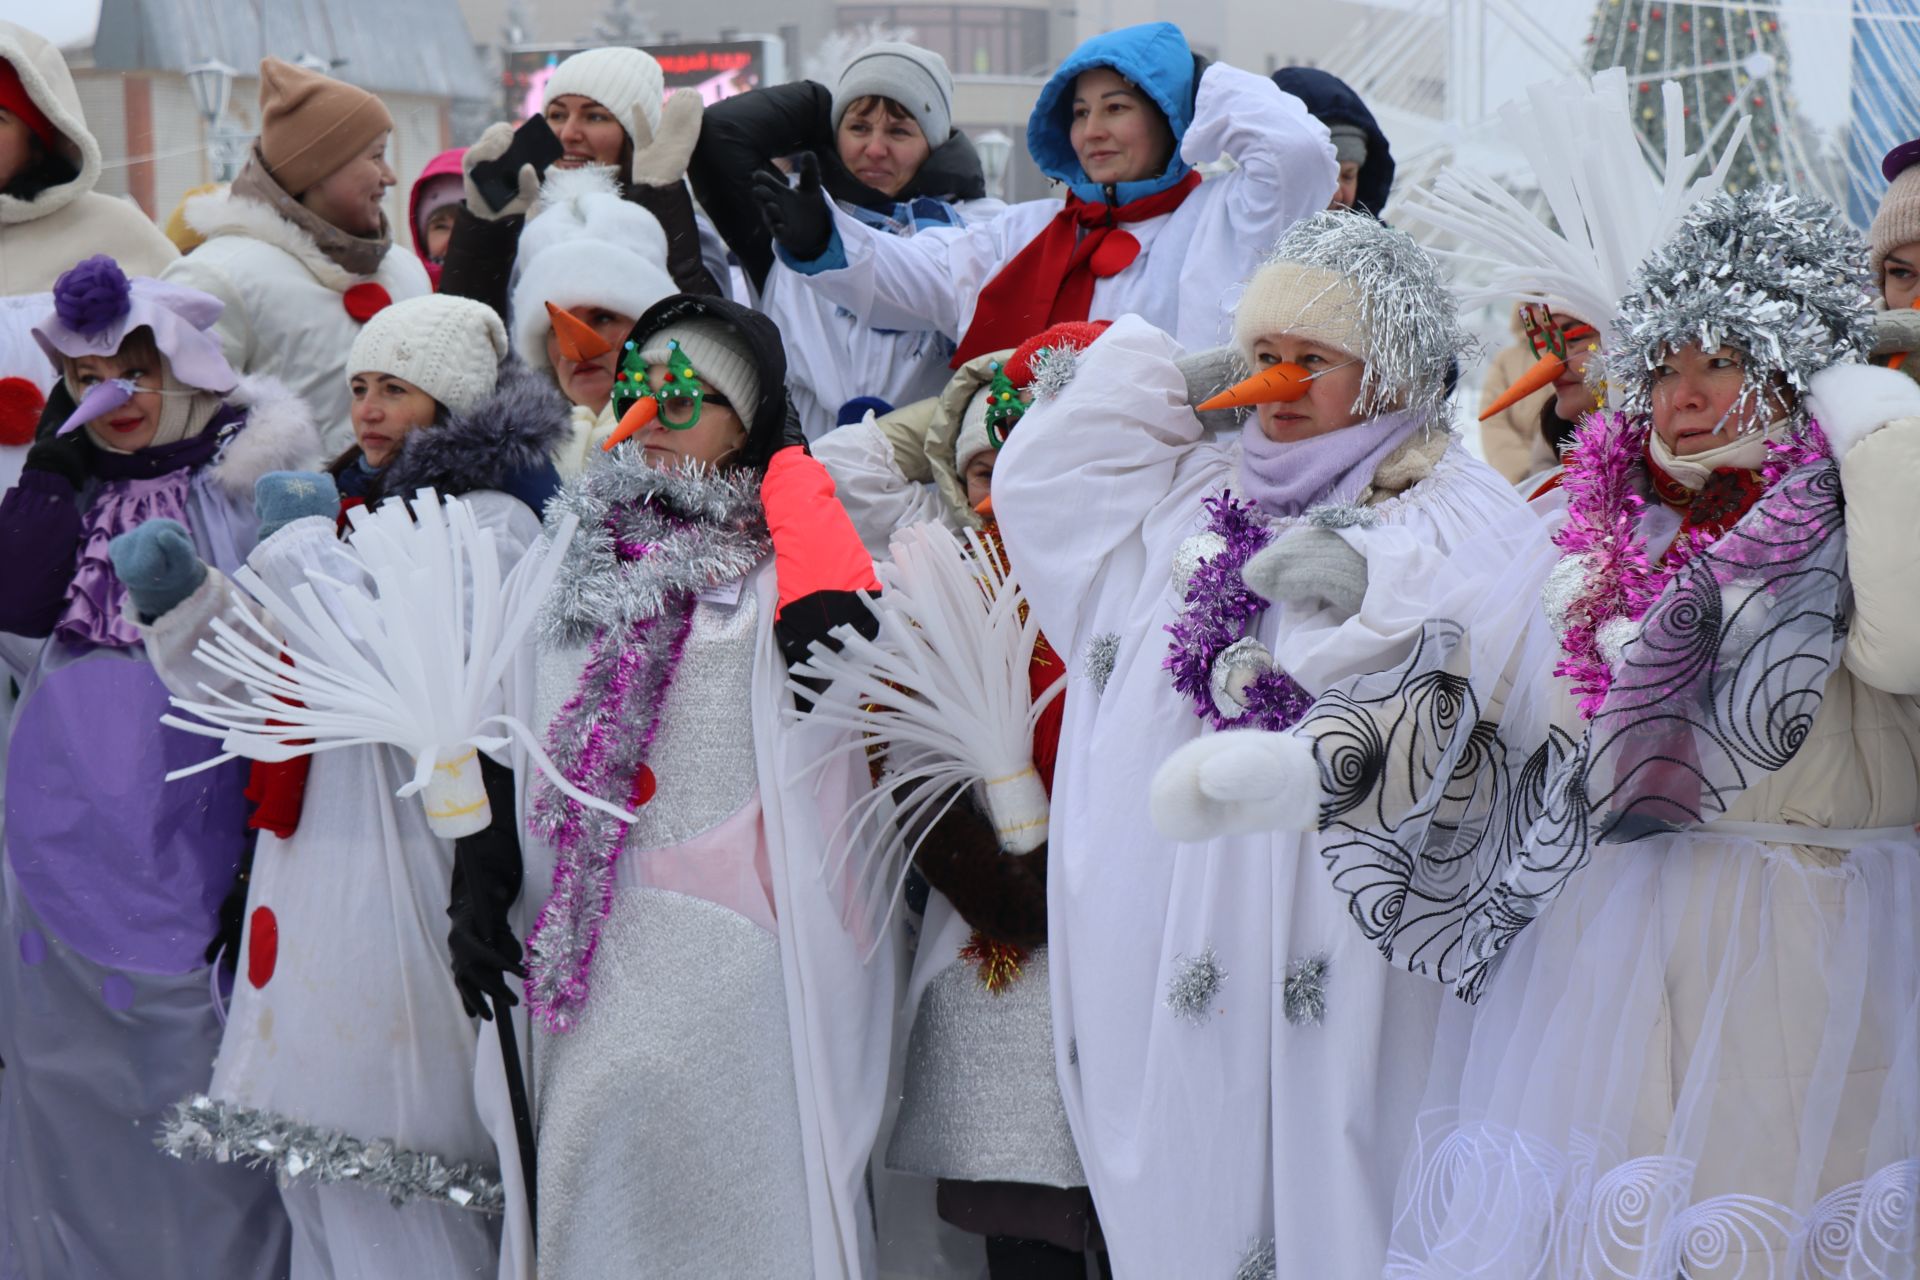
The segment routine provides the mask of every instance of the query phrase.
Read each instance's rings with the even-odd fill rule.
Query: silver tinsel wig
[[[1610,353],[1609,380],[1621,397],[1619,407],[1636,415],[1650,412],[1654,368],[1672,352],[1696,341],[1708,353],[1726,345],[1742,352],[1747,366],[1740,407],[1765,395],[1776,374],[1803,400],[1814,374],[1834,364],[1863,361],[1871,349],[1873,328],[1866,244],[1829,204],[1768,185],[1735,194],[1721,192],[1693,207],[1676,233],[1645,261],[1618,310],[1618,347]]]
[[[1281,237],[1262,267],[1295,263],[1345,278],[1359,302],[1359,327],[1367,336],[1366,368],[1354,411],[1370,416],[1400,408],[1426,412],[1444,423],[1450,376],[1474,343],[1458,322],[1459,305],[1436,260],[1409,235],[1370,216],[1349,211],[1328,210],[1297,222]]]

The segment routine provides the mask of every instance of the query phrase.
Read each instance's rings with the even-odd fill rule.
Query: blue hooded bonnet
[[[1029,120],[1027,142],[1032,159],[1047,177],[1067,184],[1075,195],[1088,202],[1106,203],[1106,187],[1089,180],[1070,142],[1074,80],[1083,72],[1104,67],[1113,69],[1139,89],[1166,116],[1176,144],[1164,175],[1117,185],[1116,202],[1121,205],[1165,190],[1183,179],[1190,169],[1178,152],[1192,118],[1196,73],[1195,58],[1181,30],[1173,24],[1161,22],[1133,26],[1096,36],[1082,43],[1053,74],[1042,89]]]

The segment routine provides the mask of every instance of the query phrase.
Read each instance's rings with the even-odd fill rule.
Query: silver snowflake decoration
[[[1210,944],[1195,956],[1175,955],[1175,972],[1169,984],[1166,997],[1167,1006],[1177,1017],[1197,1025],[1205,1022],[1228,975],[1220,965],[1214,948]]]
[[[1277,1280],[1277,1265],[1276,1240],[1266,1239],[1249,1245],[1233,1273],[1233,1280]]]
[[[1083,656],[1083,672],[1098,693],[1103,693],[1114,670],[1121,639],[1117,633],[1108,632],[1092,636],[1087,643]]]
[[[1294,1026],[1317,1026],[1322,1022],[1326,1007],[1326,979],[1330,960],[1324,952],[1316,955],[1290,961],[1282,987],[1282,1008],[1287,1021]]]

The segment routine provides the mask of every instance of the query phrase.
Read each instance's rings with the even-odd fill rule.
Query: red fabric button
[[[364,282],[350,287],[341,295],[344,308],[351,318],[363,324],[384,309],[392,304],[391,294],[378,283]]]
[[[33,443],[39,418],[46,401],[36,385],[27,379],[18,377],[0,378],[0,446],[18,446]]]
[[[637,809],[650,801],[656,792],[657,782],[654,773],[648,766],[643,764],[636,775],[629,795],[629,809]]]
[[[1118,274],[1131,266],[1138,256],[1141,246],[1136,237],[1124,230],[1112,230],[1101,245],[1095,248],[1088,261],[1093,275],[1098,278],[1107,278]]]
[[[269,908],[262,906],[254,910],[250,919],[248,949],[248,980],[255,989],[264,988],[273,975],[277,959],[278,930],[276,917]]]

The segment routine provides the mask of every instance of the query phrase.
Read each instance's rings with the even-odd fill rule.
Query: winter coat
[[[459,177],[463,173],[462,160],[465,148],[453,148],[440,153],[428,162],[416,179],[409,192],[407,223],[415,253],[437,289],[442,267],[428,260],[426,248],[426,236],[420,213],[420,196],[431,179],[443,176]]]
[[[1549,387],[1532,394],[1480,424],[1481,453],[1490,466],[1516,485],[1557,465],[1557,456],[1542,427],[1541,411],[1552,403],[1553,393]],[[1482,390],[1482,403],[1491,403],[1537,360],[1526,345],[1518,343],[1499,349],[1489,363]]]
[[[66,940],[96,962],[158,973],[185,973],[199,967],[245,844],[244,767],[228,766],[186,782],[162,783],[163,773],[209,755],[205,741],[158,725],[166,695],[141,648],[89,648],[49,639],[24,680],[9,760],[6,846],[15,881],[39,914]],[[268,471],[311,466],[317,459],[317,435],[305,407],[278,383],[247,379],[206,429],[222,439],[217,451],[188,481],[184,519],[201,557],[218,569],[235,569],[254,543],[253,482]],[[91,482],[77,495],[61,477],[29,470],[0,503],[0,537],[8,551],[0,563],[0,629],[21,636],[48,636],[64,613],[84,535],[83,516],[99,486]],[[83,763],[96,757],[101,733],[141,745],[112,778],[89,777]],[[96,476],[144,476],[142,456],[94,452]],[[102,849],[123,855],[103,867]]]
[[[1235,169],[1202,182],[1173,211],[1124,225],[1139,247],[1137,257],[1115,274],[1096,279],[1086,318],[1107,319],[1134,312],[1192,349],[1217,345],[1228,337],[1236,287],[1247,278],[1280,235],[1297,220],[1324,209],[1334,193],[1337,170],[1326,128],[1264,78],[1218,63],[1199,72],[1176,28],[1154,23],[1090,40],[1044,86],[1029,125],[1028,148],[1042,171],[1087,201],[1125,204],[1168,188],[1194,166],[1232,157]],[[843,211],[835,211],[836,241],[820,259],[794,266],[821,295],[875,327],[933,331],[959,343],[974,323],[981,291],[1062,212],[1058,200],[1018,203],[989,223],[958,229],[930,227],[907,239],[878,233]],[[1165,176],[1108,189],[1088,183],[1069,141],[1072,83],[1080,71],[1110,65],[1147,92],[1172,124],[1178,151]]]
[[[72,170],[72,176],[40,189],[28,198],[0,193],[0,377],[25,377],[45,391],[55,380],[30,331],[52,307],[47,293],[58,276],[86,257],[103,253],[114,257],[128,275],[158,275],[179,253],[135,204],[96,192],[102,170],[102,150],[85,122],[79,96],[62,54],[44,38],[15,24],[0,21],[0,56],[14,68],[34,103],[61,134],[64,144],[46,162]]]
[[[986,223],[1006,209],[1003,202],[985,197],[983,172],[971,141],[958,132],[932,153],[902,192],[890,197],[860,182],[839,159],[830,89],[810,80],[740,94],[709,107],[689,173],[698,196],[761,295],[761,307],[775,319],[792,354],[791,391],[810,439],[818,439],[836,425],[840,406],[864,394],[899,406],[936,394],[946,378],[952,345],[924,330],[889,330],[866,325],[844,308],[811,290],[777,256],[755,202],[742,197],[757,170],[772,170],[776,158],[807,151],[819,162],[826,189],[845,212],[858,207],[891,217],[897,205],[934,200],[957,227]],[[909,226],[894,234],[915,234]]]
[[[335,454],[351,443],[350,394],[345,360],[363,321],[348,310],[364,300],[346,296],[359,285],[379,286],[390,303],[430,294],[431,285],[417,256],[396,244],[388,248],[374,275],[356,277],[324,254],[312,235],[260,201],[224,190],[195,199],[187,205],[186,221],[208,239],[204,245],[167,269],[163,278],[214,295],[226,306],[216,326],[227,361],[239,372],[268,374],[285,383],[307,402],[320,426],[324,453]]]
[[[475,1081],[478,1054],[498,1054],[491,1034],[479,1041],[449,973],[447,910],[454,842],[433,834],[420,799],[394,795],[414,774],[414,760],[392,746],[360,746],[313,754],[295,827],[287,836],[261,830],[251,875],[240,971],[208,1094],[222,1115],[202,1122],[220,1140],[223,1126],[248,1123],[279,1135],[278,1173],[326,1180],[333,1170],[307,1168],[315,1151],[296,1138],[311,1125],[348,1150],[379,1142],[424,1174],[402,1184],[367,1175],[358,1182],[402,1200],[423,1196],[445,1204],[518,1166],[503,1098]],[[426,486],[467,501],[482,531],[491,531],[503,573],[509,573],[540,535],[538,513],[507,493],[519,475],[540,469],[565,428],[564,404],[537,376],[507,371],[492,397],[472,412],[409,435],[383,478],[395,492]],[[224,684],[189,656],[217,619],[245,609],[271,629],[276,623],[222,572],[212,572],[196,593],[147,627],[147,645],[170,689],[204,698],[198,683]],[[309,517],[282,528],[248,557],[247,567],[283,594],[319,573],[351,584],[362,571],[345,552],[331,519]],[[511,666],[496,697],[505,713],[527,718],[533,679],[530,654]],[[503,1198],[511,1231],[525,1199],[512,1175]],[[495,823],[516,824],[514,813],[494,813]]]
[[[1328,125],[1345,124],[1362,129],[1367,137],[1367,158],[1360,168],[1356,190],[1356,207],[1380,217],[1391,192],[1395,169],[1389,142],[1362,98],[1346,82],[1326,71],[1298,65],[1274,71],[1271,78],[1282,91],[1299,98],[1315,118]]]
[[[1170,627],[1186,607],[1177,577],[1206,524],[1205,503],[1241,486],[1240,437],[1212,438],[1190,410],[1178,345],[1134,317],[1124,317],[1083,353],[1071,383],[1021,418],[994,472],[994,504],[1016,572],[1048,637],[1067,662],[1071,684],[1050,813],[1049,945],[1060,1084],[1118,1275],[1232,1275],[1257,1245],[1276,1238],[1280,1275],[1378,1275],[1405,1141],[1418,1107],[1443,996],[1409,975],[1389,973],[1353,927],[1305,838],[1269,831],[1180,845],[1156,834],[1148,810],[1149,781],[1169,753],[1208,730],[1166,670]],[[1423,545],[1448,546],[1519,503],[1508,486],[1446,433],[1414,434],[1380,464],[1358,501],[1373,517],[1342,535],[1363,539],[1394,530]],[[1281,667],[1310,690],[1395,641],[1375,633],[1367,609],[1403,584],[1372,563],[1367,603],[1355,617],[1291,604],[1266,610],[1252,634],[1277,655],[1287,640],[1312,638],[1313,667],[1286,659]],[[1281,980],[1319,957],[1334,976],[1322,1018],[1296,1019]]]

